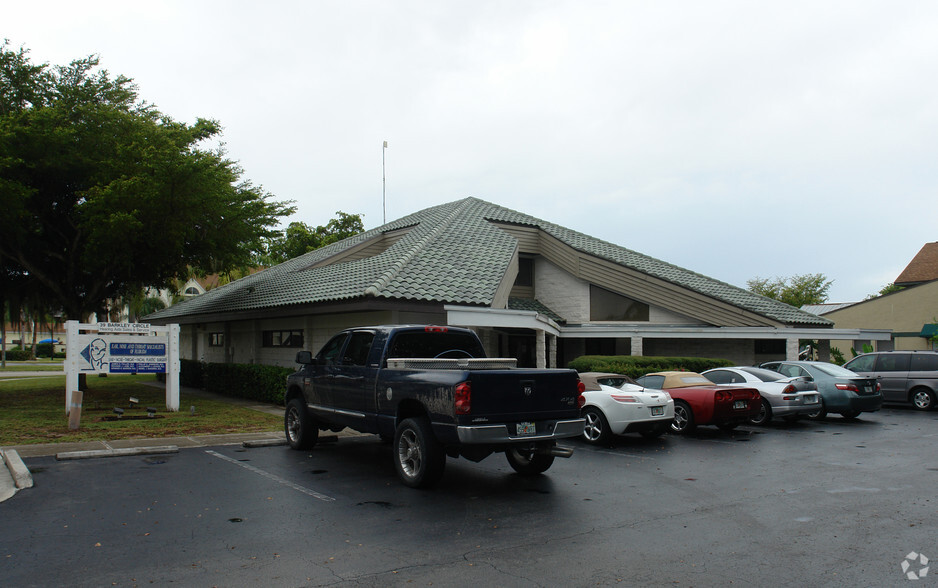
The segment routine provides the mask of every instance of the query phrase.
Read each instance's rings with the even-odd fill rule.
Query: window
[[[262,343],[263,347],[280,347],[299,348],[303,347],[304,339],[302,330],[285,330],[281,331],[263,331],[262,336]]]
[[[909,371],[910,355],[906,353],[883,353],[878,356],[875,371],[880,372],[886,372]]]
[[[911,362],[910,371],[938,371],[938,355],[929,353],[924,353],[920,354],[916,353],[911,355]]]
[[[518,272],[515,282],[516,286],[530,287],[534,286],[534,259],[529,257],[520,257]]]
[[[744,381],[742,377],[732,372],[725,370],[713,370],[706,373],[705,377],[715,384],[730,384]]]
[[[590,285],[590,321],[649,321],[649,306],[645,304],[596,286]]]
[[[224,333],[218,332],[209,333],[209,347],[224,347]]]
[[[185,290],[184,295],[188,296],[192,296],[199,295],[200,293],[198,289],[194,287],[191,286]]]
[[[341,333],[328,341],[322,348],[317,356],[317,359],[326,365],[330,365],[335,364],[338,356],[345,342],[348,337],[348,333]]]
[[[343,365],[366,366],[369,353],[375,333],[367,331],[359,331],[352,334],[344,352],[342,361]]]

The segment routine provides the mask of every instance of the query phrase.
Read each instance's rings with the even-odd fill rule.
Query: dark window
[[[609,338],[592,338],[585,341],[585,351],[586,355],[595,355],[608,356],[615,355],[615,339]]]
[[[282,331],[263,331],[262,336],[262,343],[263,347],[281,347],[300,348],[304,346],[303,330],[284,330]]]
[[[742,370],[756,377],[763,382],[775,382],[784,378],[776,372],[766,369],[751,367],[743,367]]]
[[[460,332],[432,332],[422,331],[406,331],[398,333],[390,344],[388,358],[433,358],[446,352],[459,350],[464,351],[471,357],[478,358],[485,358],[485,353],[477,339],[473,334]],[[456,357],[451,354],[447,357]]]
[[[861,355],[848,362],[844,367],[850,370],[858,373],[873,372],[876,358],[876,355],[870,354],[865,355]]]
[[[786,352],[786,341],[782,340],[755,340],[755,354],[760,355],[784,355]]]
[[[922,354],[912,354],[911,358],[910,371],[938,371],[938,355],[929,353],[924,353]]]
[[[742,376],[740,376],[732,372],[725,370],[715,370],[711,371],[708,371],[704,376],[711,381],[717,384],[727,384],[739,382],[743,380]]]
[[[882,353],[877,358],[875,371],[880,372],[889,372],[908,371],[910,363],[910,354],[906,353]]]
[[[209,347],[224,347],[224,334],[220,332],[209,333]]]
[[[649,309],[648,305],[593,285],[590,285],[590,321],[649,321]]]
[[[518,273],[515,282],[516,286],[530,287],[534,285],[534,259],[529,257],[521,257],[519,260],[519,264]]]
[[[339,354],[341,352],[343,345],[348,337],[348,333],[340,333],[328,341],[318,353],[317,358],[319,360],[323,363],[328,365],[335,364]]]
[[[184,294],[187,295],[199,295],[200,293],[198,289],[194,287],[190,287],[185,290]]]
[[[362,366],[366,365],[372,342],[375,336],[373,332],[367,331],[360,331],[352,333],[344,352],[342,361],[343,365],[349,365]]]
[[[664,382],[664,376],[660,375],[647,375],[641,377],[637,379],[638,384],[644,387],[649,388],[656,389],[660,389]]]

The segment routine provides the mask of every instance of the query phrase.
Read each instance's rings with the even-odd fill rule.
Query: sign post
[[[179,344],[180,325],[156,326],[139,323],[107,323],[81,324],[77,321],[66,321],[67,340],[66,349],[66,414],[70,411],[73,393],[78,390],[79,373],[166,373],[166,409],[172,411],[179,411],[179,373],[180,367]]]

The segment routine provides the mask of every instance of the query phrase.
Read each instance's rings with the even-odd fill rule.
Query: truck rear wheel
[[[393,442],[394,463],[399,477],[404,484],[413,488],[425,488],[431,486],[439,481],[444,471],[446,456],[443,447],[434,436],[429,422],[424,418],[408,418],[401,422],[396,430]]]
[[[285,411],[284,426],[285,434],[290,447],[297,450],[310,449],[317,443],[319,430],[313,418],[301,398],[295,398],[288,403]]]
[[[554,456],[546,453],[537,453],[535,446],[531,445],[511,447],[505,451],[507,459],[511,467],[518,473],[524,475],[534,475],[542,473],[550,468],[554,460]]]

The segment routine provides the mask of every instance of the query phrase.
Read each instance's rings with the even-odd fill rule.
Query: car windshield
[[[836,377],[845,377],[852,378],[857,376],[856,373],[834,364],[813,364],[813,367],[828,375]]]
[[[743,371],[756,377],[764,382],[772,382],[785,379],[785,377],[776,372],[760,368],[752,368],[748,367],[746,368],[742,368]]]

